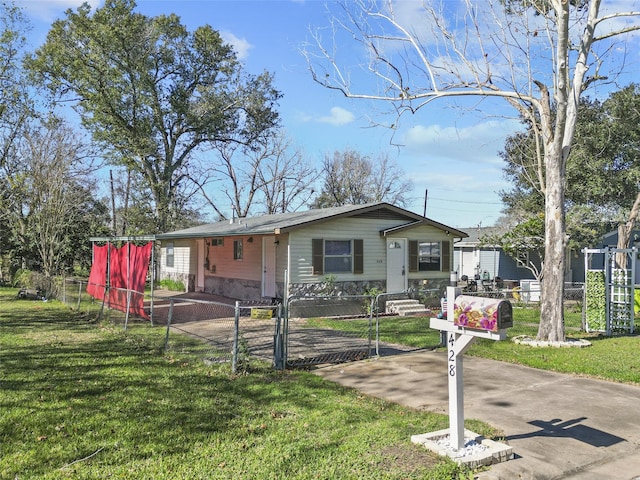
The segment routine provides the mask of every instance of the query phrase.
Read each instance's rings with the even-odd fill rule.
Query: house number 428
[[[455,337],[453,333],[452,332],[449,336],[449,340],[448,342],[450,347],[449,352],[448,363],[449,361],[449,375],[451,376],[455,376],[456,374],[455,359],[455,353],[453,347],[455,343]]]

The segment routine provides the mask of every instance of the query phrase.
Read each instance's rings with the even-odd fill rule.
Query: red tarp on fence
[[[107,260],[109,256],[109,251],[112,247],[111,245],[99,246],[95,244],[93,246],[93,261],[87,287],[87,292],[93,297],[99,300],[103,300],[106,286],[106,280]]]
[[[103,299],[105,288],[107,256],[109,257],[109,293],[106,299],[109,307],[126,312],[128,290],[131,291],[129,307],[129,313],[144,318],[150,318],[144,310],[144,290],[153,241],[141,247],[126,242],[121,248],[109,247],[94,247],[94,261],[88,283],[87,292],[97,299]],[[95,287],[102,284],[103,288]]]

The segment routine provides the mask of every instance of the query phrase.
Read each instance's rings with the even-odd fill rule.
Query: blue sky
[[[515,120],[493,114],[496,107],[488,102],[478,105],[474,115],[467,109],[457,109],[444,102],[435,103],[413,116],[405,116],[393,140],[404,145],[399,148],[394,146],[388,129],[371,126],[371,119],[385,123],[385,119],[380,112],[387,106],[346,98],[313,82],[305,59],[300,52],[306,42],[311,41],[310,28],[327,26],[329,21],[324,0],[198,0],[138,0],[138,11],[150,16],[166,13],[177,13],[190,30],[207,23],[220,32],[226,40],[234,45],[249,72],[258,73],[268,70],[274,73],[276,86],[285,95],[280,104],[282,123],[287,134],[305,153],[310,162],[318,162],[325,154],[349,148],[371,156],[386,152],[395,161],[415,187],[408,210],[423,214],[425,193],[428,189],[427,217],[457,228],[492,225],[500,216],[501,205],[497,192],[508,187],[502,176],[502,161],[497,157],[506,137],[520,126]],[[17,0],[17,4],[25,8],[34,26],[31,43],[34,48],[44,41],[48,27],[55,18],[62,17],[65,9],[78,7],[82,0]],[[90,0],[94,8],[102,3],[98,0]]]

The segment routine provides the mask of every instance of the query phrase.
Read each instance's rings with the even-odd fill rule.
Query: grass
[[[582,315],[578,306],[569,306],[565,311],[565,328],[567,338],[583,338],[591,342],[591,346],[582,348],[559,348],[553,347],[541,348],[524,345],[518,345],[510,341],[496,342],[479,339],[470,349],[468,354],[527,366],[535,368],[629,384],[640,384],[640,356],[636,355],[640,344],[640,337],[634,335],[628,336],[606,336],[581,331]],[[534,308],[514,308],[514,327],[508,331],[508,340],[519,335],[536,336],[541,312]]]
[[[434,348],[440,344],[440,332],[429,328],[429,318],[425,316],[417,317],[383,317],[378,318],[378,327],[379,337],[381,342],[411,346],[418,348]],[[308,320],[307,326],[316,327],[331,328],[362,336],[368,335],[369,327],[369,318],[352,319],[314,318]],[[372,329],[375,330],[375,321],[374,317]]]
[[[249,375],[232,375],[228,365],[207,365],[194,356],[163,354],[164,329],[131,323],[127,332],[109,323],[94,323],[89,317],[76,314],[59,302],[15,300],[16,289],[0,289],[0,389],[0,479],[91,479],[114,478],[141,479],[280,479],[330,479],[334,478],[427,479],[469,478],[469,471],[410,442],[410,436],[448,427],[447,416],[404,408],[330,383],[306,371],[274,372],[269,365],[252,364]],[[500,433],[477,421],[468,421],[467,428],[493,438]]]
[[[77,315],[59,302],[15,300],[16,289],[0,289],[0,409],[0,479],[120,478],[135,479],[233,479],[329,479],[333,478],[428,479],[471,478],[473,473],[410,442],[410,435],[448,428],[447,416],[409,409],[346,389],[303,371],[274,372],[269,365],[250,363],[248,374],[232,375],[228,364],[206,365],[188,344],[194,341],[180,335],[172,339],[172,354],[163,353],[165,329],[131,323],[127,332],[108,322],[95,324],[88,315]],[[639,338],[634,336],[605,337],[580,333],[581,313],[572,308],[565,313],[569,336],[589,338],[593,346],[580,349],[536,348],[507,342],[476,341],[469,354],[545,369],[640,385]],[[439,332],[430,329],[426,318],[380,318],[381,341],[431,348],[439,343]],[[508,335],[536,335],[539,312],[531,308],[514,308],[515,326]],[[368,320],[313,320],[319,324],[360,334],[368,330]],[[501,434],[479,421],[467,420],[467,428],[494,439]]]

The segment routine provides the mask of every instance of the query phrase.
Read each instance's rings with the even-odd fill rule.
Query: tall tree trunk
[[[564,205],[564,194],[565,170],[561,152],[552,149],[546,160],[547,170],[547,188],[545,206],[545,254],[542,272],[540,315],[540,324],[537,337],[541,340],[556,342],[565,341],[563,306],[564,279],[566,258],[566,243]]]

